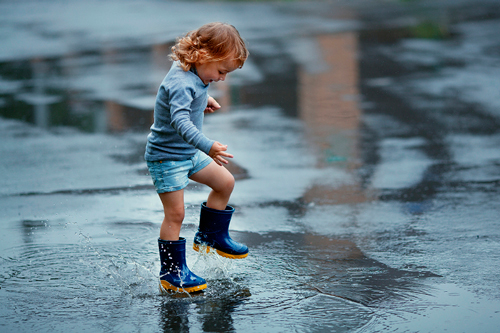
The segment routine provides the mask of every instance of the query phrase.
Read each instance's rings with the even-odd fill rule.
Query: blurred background
[[[167,1],[163,0],[2,0],[0,8],[0,331],[207,332],[477,332],[495,332],[500,322],[500,232],[498,204],[500,185],[500,0]],[[237,209],[231,225],[232,237],[249,245],[251,256],[237,263],[211,255],[200,256],[188,247],[188,265],[199,275],[206,277],[210,288],[200,295],[161,296],[157,289],[159,265],[156,243],[163,212],[143,159],[146,137],[152,122],[156,91],[171,65],[168,56],[176,38],[213,20],[234,24],[246,42],[251,54],[243,68],[230,74],[225,82],[211,84],[210,91],[223,108],[205,117],[204,134],[227,145],[235,158],[228,167],[238,180],[230,203]],[[209,190],[192,182],[185,193],[186,218],[181,235],[191,241],[198,224],[199,206]]]

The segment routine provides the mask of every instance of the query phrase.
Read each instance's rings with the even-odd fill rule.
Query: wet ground
[[[500,324],[500,208],[500,3],[496,1],[361,1],[249,3],[102,1],[66,1],[54,2],[28,1],[0,2],[0,332],[83,332],[495,332]],[[204,294],[161,296],[158,290],[159,264],[156,241],[163,212],[142,158],[156,90],[169,66],[166,56],[176,36],[214,19],[234,23],[247,41],[252,55],[242,70],[233,73],[225,83],[212,84],[211,93],[224,107],[219,113],[207,116],[204,129],[207,136],[229,145],[237,184],[230,203],[237,209],[231,226],[232,237],[250,246],[250,257],[235,261],[187,250],[189,267],[209,282]],[[199,207],[209,191],[193,183],[186,192],[186,220],[180,234],[191,241],[198,223]]]

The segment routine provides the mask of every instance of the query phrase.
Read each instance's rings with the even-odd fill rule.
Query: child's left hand
[[[227,145],[224,145],[219,142],[215,141],[210,150],[209,155],[220,167],[224,164],[228,164],[229,162],[224,158],[233,158],[233,155],[226,152],[227,150]]]
[[[213,97],[209,96],[208,99],[207,106],[204,111],[206,113],[212,113],[216,110],[220,109],[221,107],[219,104]]]

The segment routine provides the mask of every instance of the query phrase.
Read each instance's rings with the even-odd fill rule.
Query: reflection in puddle
[[[23,61],[0,63],[0,94],[3,102],[0,109],[0,116],[23,120],[44,128],[63,126],[69,126],[90,132],[121,132],[127,130],[146,130],[150,126],[152,119],[152,108],[159,79],[157,75],[167,68],[165,51],[170,45],[156,45],[148,49],[129,49],[119,50],[105,49],[101,52],[76,54],[69,54],[63,58],[39,58]]]
[[[298,95],[299,99],[299,116],[305,125],[306,136],[310,143],[310,147],[316,151],[318,168],[339,168],[347,171],[349,175],[340,183],[329,184],[329,180],[324,178],[316,180],[303,195],[301,200],[307,204],[313,203],[321,205],[354,204],[366,202],[374,199],[373,193],[363,187],[358,175],[358,170],[361,165],[359,134],[361,123],[360,95],[358,89],[360,77],[358,59],[358,33],[353,31],[334,34],[319,35],[314,37],[316,52],[321,62],[314,67],[310,66],[302,66],[299,71]]]
[[[283,265],[283,270],[279,269],[275,272],[268,272],[274,276],[277,272],[288,272],[288,286],[292,289],[301,289],[318,291],[322,294],[349,300],[367,306],[374,306],[390,299],[402,297],[405,293],[412,294],[422,288],[415,282],[414,277],[436,277],[437,275],[430,272],[421,271],[417,272],[398,270],[365,256],[355,243],[347,239],[335,239],[319,235],[272,232],[260,236],[250,235],[244,240],[274,255],[270,256],[258,253],[268,260],[272,260],[279,265]]]

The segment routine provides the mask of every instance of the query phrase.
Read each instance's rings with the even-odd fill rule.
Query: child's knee
[[[234,177],[230,172],[225,181],[225,183],[224,187],[226,192],[232,193],[233,190],[235,185],[235,179]]]
[[[178,208],[173,208],[165,209],[165,219],[172,223],[182,223],[184,219],[185,215],[184,207],[180,207]]]
[[[235,180],[234,176],[230,173],[228,179],[228,185],[227,183],[228,187],[230,187],[232,189],[233,189],[235,184]]]
[[[228,173],[229,174],[226,174],[220,179],[219,180],[212,189],[215,191],[225,195],[231,195],[232,192],[234,188],[235,182],[235,180],[232,174]]]

